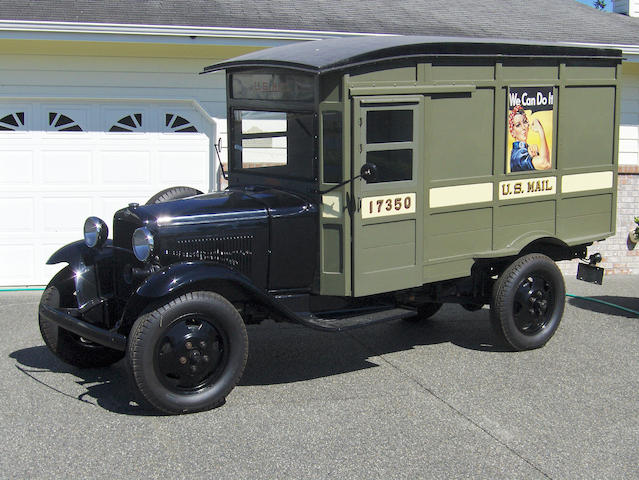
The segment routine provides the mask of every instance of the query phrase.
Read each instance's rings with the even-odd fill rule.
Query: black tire
[[[85,340],[73,333],[59,327],[55,324],[39,316],[39,328],[46,345],[56,356],[66,363],[79,368],[91,368],[104,367],[112,364],[124,357],[124,352],[105,347]],[[51,281],[45,290],[41,298],[41,303],[55,307],[72,307],[74,300],[72,295],[74,290],[71,268],[65,266]]]
[[[146,205],[151,205],[193,196],[198,195],[203,193],[195,188],[184,186],[177,186],[165,189],[157,193],[149,199],[146,203]]]
[[[143,399],[162,412],[176,414],[207,410],[220,406],[239,380],[244,370],[248,354],[248,339],[245,325],[238,311],[223,297],[213,292],[189,292],[138,318],[133,326],[128,339],[127,362],[134,386]]]
[[[541,347],[547,343],[559,327],[565,306],[565,286],[563,276],[554,261],[542,254],[529,254],[515,260],[502,274],[494,285],[491,306],[491,321],[496,332],[511,346],[516,350],[527,350]]]
[[[432,302],[428,302],[430,303],[425,303],[418,306],[416,315],[412,317],[405,318],[404,320],[411,323],[417,323],[428,319],[434,315],[439,311],[442,306],[442,303]]]

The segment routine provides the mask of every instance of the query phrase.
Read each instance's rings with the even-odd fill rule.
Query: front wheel
[[[563,276],[554,261],[542,254],[529,254],[515,260],[503,273],[494,285],[491,306],[491,320],[497,332],[516,350],[526,350],[538,348],[546,344],[558,328],[563,314],[565,302],[565,286]]]
[[[160,411],[175,414],[207,410],[221,405],[242,375],[248,356],[248,338],[243,320],[233,305],[220,295],[210,292],[192,292],[181,296],[155,310],[140,317],[133,326],[128,341],[128,365],[135,386],[144,399]]]

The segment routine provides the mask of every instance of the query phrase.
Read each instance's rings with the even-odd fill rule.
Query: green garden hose
[[[570,294],[566,294],[567,297],[575,298],[594,302],[609,306],[615,308],[634,314],[639,316],[639,311],[637,311],[618,305],[608,302],[588,297],[584,297]]]

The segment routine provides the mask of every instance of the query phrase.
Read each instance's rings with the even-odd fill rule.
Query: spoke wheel
[[[530,254],[519,258],[506,269],[495,284],[491,306],[491,320],[496,331],[516,350],[524,350],[542,347],[553,336],[558,327],[562,317],[565,303],[565,287],[563,277],[555,263],[545,255],[537,254]]]
[[[127,364],[135,387],[140,397],[157,409],[170,414],[185,413],[206,410],[220,406],[242,375],[248,356],[248,340],[245,325],[237,310],[223,296],[210,292],[189,292],[138,318],[132,328],[128,339],[127,354]]]

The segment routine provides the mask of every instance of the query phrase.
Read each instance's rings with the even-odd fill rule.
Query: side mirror
[[[360,172],[360,176],[368,183],[372,183],[376,182],[377,178],[377,167],[374,163],[366,162],[361,168]]]

